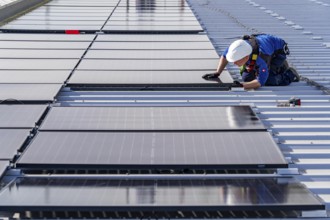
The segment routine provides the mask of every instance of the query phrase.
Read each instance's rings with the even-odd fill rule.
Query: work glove
[[[220,74],[218,73],[209,73],[202,76],[202,78],[206,80],[214,79],[218,78]]]
[[[239,81],[235,80],[234,79],[232,86],[233,87],[243,87],[243,83],[242,85]]]

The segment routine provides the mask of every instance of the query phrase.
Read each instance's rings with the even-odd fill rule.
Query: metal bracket
[[[302,211],[302,217],[307,218],[316,218],[316,217],[320,218],[324,218],[328,217],[327,215],[327,211],[325,210],[317,210],[313,211]]]
[[[280,175],[299,175],[299,171],[298,168],[279,168],[278,170],[277,168],[277,173]]]

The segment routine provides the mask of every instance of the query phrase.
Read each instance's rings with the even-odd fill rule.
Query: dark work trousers
[[[271,63],[269,70],[269,75],[267,80],[265,84],[267,86],[286,86],[290,84],[294,79],[294,74],[289,70],[288,69],[288,65],[286,61],[286,55],[284,54],[278,54],[272,58]],[[242,72],[242,78],[244,82],[249,82],[255,79],[257,79],[256,78],[255,74],[246,72]]]

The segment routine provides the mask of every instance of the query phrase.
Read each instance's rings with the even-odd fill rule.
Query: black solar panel
[[[187,86],[192,85],[196,86],[196,89],[199,89],[199,86],[208,85],[213,85],[217,88],[223,85],[223,83],[231,84],[233,81],[229,72],[223,71],[219,78],[219,81],[204,80],[202,77],[207,71],[96,71],[76,70],[69,80],[69,84],[86,84],[88,85],[93,84],[103,84],[117,86],[133,86],[133,85],[149,87],[154,86],[157,90],[156,86],[166,86],[170,87],[179,86]]]
[[[295,182],[290,178],[267,178],[259,179],[255,178],[247,179],[243,179],[237,178],[233,179],[203,180],[137,180],[75,179],[22,178],[17,180],[6,187],[0,195],[0,211],[34,211],[51,210],[64,211],[71,210],[76,211],[81,210],[88,211],[92,210],[105,211],[182,211],[205,211],[214,210],[219,211],[223,210],[232,211],[238,210],[242,211],[257,210],[301,210],[324,209],[324,205],[316,198],[304,187],[300,184]]]
[[[84,132],[80,133],[74,132],[40,132],[37,137],[25,152],[17,164],[18,167],[31,168],[58,168],[67,169],[80,167],[82,169],[87,168],[126,169],[153,169],[157,168],[178,169],[209,169],[232,168],[264,168],[287,167],[287,164],[280,151],[268,132],[192,132],[188,133],[180,132],[176,133],[168,132],[164,133],[142,132],[132,133],[134,132],[123,133],[119,132],[109,133]]]
[[[0,129],[0,160],[11,160],[17,152],[17,151],[22,145],[28,136],[29,134],[29,130],[13,129]]]
[[[48,106],[44,105],[0,105],[0,128],[30,128],[34,127],[36,122],[38,122],[38,121]]]
[[[232,106],[210,107],[203,107],[53,107],[50,111],[41,127],[42,130],[111,130],[115,131],[122,130],[148,130],[152,131],[161,130],[178,130],[182,131],[195,130],[223,130],[227,131],[244,130],[259,130],[264,131],[265,129],[260,120],[254,113],[250,106]]]

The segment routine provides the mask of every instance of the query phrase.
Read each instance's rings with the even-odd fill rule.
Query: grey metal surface
[[[17,154],[17,150],[20,149],[20,148],[28,136],[29,134],[29,130],[19,129],[0,129],[0,144],[1,142],[0,149],[0,160],[12,160],[15,155]],[[0,174],[1,176],[1,171]]]
[[[77,168],[83,169],[88,167],[110,169],[155,169],[159,168],[176,169],[223,169],[238,168],[247,169],[251,168],[255,169],[261,167],[266,168],[287,167],[287,163],[279,149],[268,132],[262,132],[181,132],[177,133],[171,132],[146,132],[115,132],[111,133],[105,132],[101,133],[91,132],[40,132],[33,142],[19,160],[17,164],[18,168],[60,168],[64,169]]]
[[[27,101],[36,101],[49,102],[53,101],[55,97],[61,88],[63,84],[0,84],[0,101],[6,103],[6,101],[22,102]]]
[[[257,118],[249,106],[230,106],[226,107],[53,107],[50,111],[41,127],[41,130],[111,130],[115,131],[120,130],[181,130],[229,130],[233,131],[238,130],[266,130],[258,118]]]
[[[295,182],[290,178],[264,178],[241,179],[197,180],[105,180],[99,180],[91,179],[87,180],[73,179],[23,178],[25,179],[18,179],[6,187],[0,195],[0,210],[23,211],[27,209],[35,211],[48,210],[52,208],[62,211],[86,211],[91,210],[122,211],[169,211],[184,210],[188,211],[211,210],[223,211],[242,210],[248,211],[257,210],[293,210],[291,209],[304,210],[318,209],[324,207],[318,199],[317,199],[300,184]]]
[[[75,67],[79,60],[80,59],[0,59],[0,69],[3,70],[71,70]]]
[[[140,71],[92,71],[76,70],[68,82],[70,84],[97,84],[120,85],[143,85],[147,86],[158,85],[187,85],[191,84],[200,85],[212,84],[217,85],[223,83],[232,83],[232,79],[230,75],[227,71],[224,71],[219,78],[221,80],[217,81],[204,80],[202,76],[208,72],[204,71]]]
[[[214,71],[214,69],[218,63],[218,59],[214,59],[200,60],[198,63],[194,60],[134,60],[121,60],[99,59],[83,59],[80,63],[77,68],[79,70],[114,70],[118,71],[123,70],[147,70],[145,71],[153,70],[151,71],[160,70],[169,70],[173,71],[180,70],[184,70],[188,71],[194,69],[192,70],[197,70]]]
[[[65,71],[47,70],[0,70],[0,83],[9,83],[13,84],[18,83],[30,84],[39,83],[46,83],[44,84],[50,83],[59,84],[64,83],[68,77],[71,71],[69,70]]]
[[[6,128],[31,128],[35,127],[35,123],[37,123],[48,106],[44,105],[6,105],[2,104],[1,106],[0,104],[0,127],[1,129]]]

